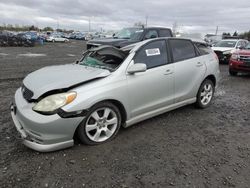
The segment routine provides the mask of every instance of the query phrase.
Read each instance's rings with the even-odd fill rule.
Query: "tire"
[[[78,127],[77,129],[77,133],[78,137],[83,144],[90,145],[95,145],[99,144],[104,143],[111,140],[115,137],[119,130],[121,125],[121,115],[119,109],[113,104],[109,102],[100,102],[102,103],[98,103],[92,107],[91,108],[84,119]],[[108,121],[112,120],[112,122]]]
[[[207,79],[203,81],[198,91],[197,96],[196,107],[203,109],[208,107],[210,105],[214,95],[215,88],[214,83],[209,79]]]
[[[233,71],[229,69],[229,74],[232,76],[237,76],[237,72],[235,71]]]

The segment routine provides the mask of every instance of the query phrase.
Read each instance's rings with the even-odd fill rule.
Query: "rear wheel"
[[[107,102],[103,102],[97,104],[92,107],[81,124],[79,126],[77,130],[77,132],[78,136],[82,143],[89,145],[95,145],[103,143],[108,141],[115,137],[121,125],[121,115],[119,110],[116,106],[111,103]]]
[[[235,71],[233,71],[229,69],[229,74],[232,76],[236,76],[237,74],[237,72]]]
[[[196,106],[200,108],[204,108],[208,107],[211,103],[212,99],[214,95],[214,91],[215,91],[213,82],[211,80],[207,79],[205,80],[204,80],[199,89],[197,96]]]

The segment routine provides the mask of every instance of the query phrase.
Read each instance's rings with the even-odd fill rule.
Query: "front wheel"
[[[82,143],[89,145],[95,145],[103,143],[108,141],[115,137],[121,125],[121,115],[119,110],[116,106],[111,103],[107,102],[103,102],[97,104],[92,107],[81,124],[79,126],[77,130],[77,133],[79,138]]]
[[[212,99],[214,95],[215,88],[213,82],[211,80],[207,79],[201,84],[201,85],[198,92],[197,97],[196,106],[200,108],[204,108],[208,107],[211,103]]]

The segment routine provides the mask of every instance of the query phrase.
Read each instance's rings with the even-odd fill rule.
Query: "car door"
[[[144,46],[139,49],[130,65],[134,63],[145,63],[148,69],[144,72],[132,74],[127,74],[128,91],[130,112],[131,118],[165,106],[173,104],[174,98],[174,79],[173,64],[168,64],[169,56],[167,50],[166,41],[162,39],[160,40],[155,40],[148,43]]]
[[[169,39],[169,45],[171,50],[172,56],[172,60],[174,65],[174,69],[175,75],[174,73],[175,97],[175,103],[181,102],[192,98],[196,97],[199,88],[204,78],[206,71],[205,56],[199,56],[197,51],[194,45],[191,40],[175,39]]]

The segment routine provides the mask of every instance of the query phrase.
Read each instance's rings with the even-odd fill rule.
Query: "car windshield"
[[[140,40],[144,30],[142,29],[140,30],[138,30],[134,32],[131,36],[130,40]]]
[[[114,38],[123,39],[130,39],[133,34],[138,30],[140,29],[137,28],[125,28],[121,30],[116,34],[115,34]]]
[[[213,46],[217,47],[227,47],[231,48],[235,47],[236,43],[236,41],[221,41],[219,42]]]
[[[89,51],[85,53],[83,57],[79,62],[80,66],[81,65],[98,68],[102,69],[106,69],[112,72],[116,70],[118,66],[122,63],[126,56],[126,54],[122,52],[118,52],[117,50],[107,49],[102,49],[98,51]]]

